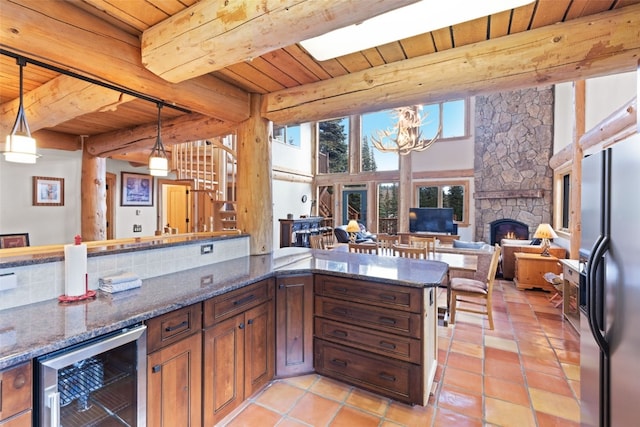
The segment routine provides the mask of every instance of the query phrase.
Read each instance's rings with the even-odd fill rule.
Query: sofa
[[[375,242],[376,238],[374,234],[370,233],[364,228],[362,224],[360,224],[361,231],[356,234],[356,243],[371,243]],[[334,228],[334,234],[338,243],[349,243],[350,239],[349,233],[346,230],[346,225],[341,225]]]
[[[501,265],[502,278],[504,279],[513,280],[515,273],[515,252],[536,253],[541,253],[543,248],[539,245],[532,245],[530,240],[524,240],[502,239],[501,244],[502,252],[501,256],[502,260]],[[560,259],[564,259],[566,256],[566,250],[556,244],[552,243],[549,249],[550,254]]]

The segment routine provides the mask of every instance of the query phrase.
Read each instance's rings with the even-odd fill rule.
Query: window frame
[[[571,184],[572,168],[570,163],[564,166],[554,170],[553,220],[553,228],[560,237],[569,238],[571,234],[571,228],[572,224],[571,219],[571,206],[572,188]],[[569,190],[566,194],[564,183],[565,177],[568,177],[569,185]],[[568,223],[568,227],[563,227],[563,215],[566,215]],[[566,203],[566,212],[565,209],[565,201]]]
[[[301,137],[299,137],[296,144],[289,144],[287,141],[288,129],[291,128],[296,127],[300,128],[301,126],[300,124],[286,125],[278,125],[274,123],[273,126],[273,141],[280,143],[289,147],[295,147],[293,148],[301,149],[302,144]],[[283,129],[284,140],[276,136],[279,129]],[[298,133],[300,134],[300,130]]]
[[[425,181],[414,181],[413,194],[413,200],[412,207],[418,207],[419,203],[419,187],[438,187],[438,207],[442,208],[442,187],[457,186],[462,186],[464,190],[463,203],[463,220],[461,221],[454,220],[454,223],[461,227],[467,227],[470,225],[469,218],[469,202],[470,198],[469,191],[470,186],[469,184],[469,180],[455,180],[447,181],[449,180]]]

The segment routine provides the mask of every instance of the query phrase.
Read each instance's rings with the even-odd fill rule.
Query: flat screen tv
[[[444,233],[455,234],[456,225],[454,225],[453,218],[453,208],[410,208],[409,219],[409,231],[413,233],[420,232]]]

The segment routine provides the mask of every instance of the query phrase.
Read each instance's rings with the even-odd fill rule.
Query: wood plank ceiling
[[[317,61],[298,44],[293,44],[267,52],[248,61],[241,61],[208,74],[248,93],[269,94],[294,88],[305,89],[311,85],[369,70],[377,70],[388,64],[398,64],[409,59],[422,58],[510,35],[529,32],[536,29],[638,4],[640,0],[537,0],[529,5],[455,25],[384,45],[321,62]],[[198,0],[65,0],[68,4],[102,21],[106,25],[139,39],[144,31],[195,5]],[[75,117],[42,129],[74,136],[85,135],[93,137],[146,125],[154,129],[157,112],[156,105],[147,101],[130,99],[114,108],[97,111],[84,111],[80,108]],[[8,105],[18,97],[18,69],[14,58],[0,54],[0,111],[8,111]],[[59,73],[30,64],[24,70],[24,89],[28,93],[59,77]],[[14,49],[7,33],[3,31],[0,35],[0,48],[29,57],[29,52],[21,52]],[[164,107],[162,114],[164,122],[184,116],[183,112]],[[372,99],[365,108],[379,110],[387,107],[384,99]],[[10,3],[33,4],[33,0],[0,0],[0,9]],[[9,115],[3,115],[2,130],[14,124],[6,122]],[[149,148],[138,145],[130,151],[138,151]],[[53,50],[57,35],[50,34]],[[251,4],[258,4],[258,0],[245,0]],[[232,127],[238,124],[231,121],[227,124]],[[152,136],[148,139],[148,146],[152,145]],[[176,140],[167,143],[183,142]]]

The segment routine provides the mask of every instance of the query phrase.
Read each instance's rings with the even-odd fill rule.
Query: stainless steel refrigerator
[[[639,425],[640,419],[640,134],[636,134],[603,151],[584,158],[582,164],[582,186],[581,215],[582,225],[580,257],[585,262],[581,280],[580,323],[581,393],[581,426],[621,427]]]

